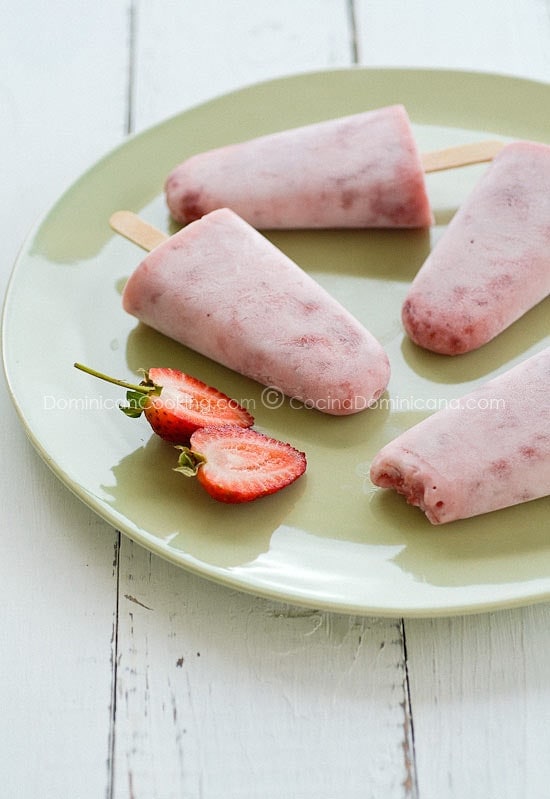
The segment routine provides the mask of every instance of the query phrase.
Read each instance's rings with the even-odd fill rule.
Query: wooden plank
[[[202,0],[192,6],[172,0],[151,0],[140,5],[136,25],[136,58],[134,92],[135,106],[133,114],[137,130],[213,97],[251,83],[291,73],[349,65],[352,54],[352,41],[347,0],[255,0],[240,0],[222,3],[217,0]]]
[[[87,11],[75,4],[53,3],[49,14],[40,15],[34,3],[24,3],[6,9],[0,29],[0,100],[2,112],[0,178],[5,200],[0,226],[7,251],[1,276],[3,281],[23,238],[38,219],[76,178],[125,134],[128,86],[127,19],[126,0],[101,0]]]
[[[3,514],[0,649],[0,706],[2,710],[2,789],[6,796],[76,796],[86,799],[104,795],[111,774],[108,766],[112,681],[112,641],[115,623],[117,535],[64,488],[31,448],[4,396],[2,396],[3,444],[10,453],[10,472],[13,482],[1,486]]]
[[[399,621],[376,620],[303,609],[251,597],[210,583],[162,561],[130,542],[123,542],[120,575],[119,651],[116,732],[115,797],[227,797],[275,799],[288,795],[308,799],[403,797],[413,795],[410,755],[404,744],[408,740],[401,627]]]
[[[509,0],[504,3],[499,0],[465,0],[459,3],[443,4],[437,0],[423,0],[417,3],[406,0],[354,0],[359,63],[372,66],[435,67],[498,72],[545,80],[550,76],[550,52],[548,46],[550,34],[550,16],[547,3],[521,0]]]
[[[2,725],[2,794],[14,797],[76,797],[90,799],[105,795],[110,778],[109,735],[112,693],[112,643],[115,620],[117,575],[114,565],[118,535],[78,501],[49,471],[27,441],[2,381],[0,389],[4,478],[0,483],[2,514],[2,578],[0,582],[0,657]],[[72,180],[124,134],[124,100],[126,89],[126,9],[123,0],[99,0],[91,5],[60,3],[4,3],[0,33],[0,153],[0,179],[3,199],[0,229],[3,252],[0,281],[4,289],[12,262],[28,230]],[[42,400],[37,386],[36,402]]]
[[[424,799],[452,797],[515,799],[522,797],[541,799],[547,797],[550,778],[550,761],[548,757],[548,663],[550,655],[550,606],[546,604],[523,609],[448,620],[415,621],[407,623],[407,645],[420,796]]]

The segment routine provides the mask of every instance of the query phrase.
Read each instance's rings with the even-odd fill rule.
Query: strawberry
[[[189,447],[179,447],[181,453],[176,470],[187,476],[196,476],[203,487],[215,500],[227,503],[243,503],[274,493],[293,482],[306,471],[306,456],[287,443],[269,437],[255,430],[229,425],[221,427],[205,427],[197,430],[192,434]]]
[[[234,425],[240,429],[249,427],[254,423],[254,419],[246,409],[221,392],[196,378],[174,369],[161,367],[152,368],[147,371],[142,370],[144,378],[138,386],[105,375],[75,362],[75,367],[92,375],[128,389],[126,397],[128,405],[120,407],[125,414],[133,418],[139,417],[143,413],[155,433],[166,441],[177,444],[187,443],[194,430],[207,426]]]

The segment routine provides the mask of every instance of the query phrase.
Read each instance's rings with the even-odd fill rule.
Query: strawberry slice
[[[205,427],[197,430],[192,434],[189,447],[178,447],[182,450],[176,470],[187,476],[196,476],[203,487],[215,500],[227,503],[243,503],[277,492],[300,477],[306,471],[306,455],[288,444],[251,429],[230,425],[221,427]]]
[[[147,371],[141,370],[144,378],[138,386],[105,375],[75,362],[75,367],[92,375],[128,389],[126,397],[128,404],[120,407],[125,414],[133,418],[139,417],[143,413],[155,433],[166,441],[176,444],[187,443],[195,430],[207,426],[235,425],[240,429],[250,427],[254,422],[252,415],[242,406],[217,389],[209,386],[200,380],[175,369],[160,367],[151,368]]]
[[[149,394],[144,413],[153,430],[162,438],[173,443],[181,443],[188,440],[192,433],[197,429],[208,426],[234,425],[243,428],[250,427],[255,421],[246,409],[223,393],[196,378],[173,369],[156,367],[149,369],[147,375],[147,383],[163,388],[159,395]]]

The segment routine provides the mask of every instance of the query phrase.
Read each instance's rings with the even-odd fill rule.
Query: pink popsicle
[[[435,525],[482,514],[545,496],[550,494],[550,347],[535,355],[419,423],[385,446],[375,457],[371,465],[371,479],[376,486],[391,488],[404,495],[409,503],[422,509],[431,523]]]
[[[550,293],[550,146],[527,142],[517,142],[503,148],[454,217],[413,281],[402,308],[402,317],[405,330],[413,341],[430,351],[453,355],[471,351],[487,343]]]
[[[383,393],[389,378],[389,361],[381,345],[362,325],[312,278],[257,231],[229,209],[219,209],[192,223],[154,248],[127,281],[123,296],[123,308],[143,322],[179,342],[236,371],[329,414],[346,415],[365,409]]]
[[[424,227],[433,223],[421,161],[406,111],[401,104],[290,129],[194,155],[175,168],[167,178],[165,188],[167,202],[173,217],[181,224],[188,223],[217,208],[229,207],[256,228],[271,229],[279,228]]]

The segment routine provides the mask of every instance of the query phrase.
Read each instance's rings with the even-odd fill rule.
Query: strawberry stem
[[[151,383],[132,384],[126,381],[114,378],[77,362],[78,363],[74,363],[74,367],[90,375],[126,389],[146,395],[154,392],[159,393],[159,387]]]

